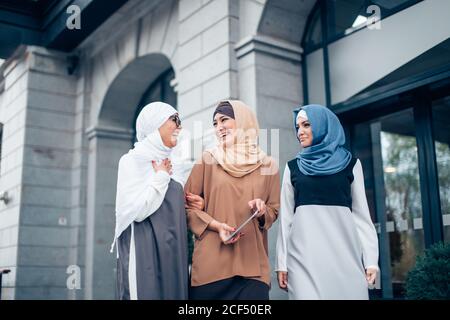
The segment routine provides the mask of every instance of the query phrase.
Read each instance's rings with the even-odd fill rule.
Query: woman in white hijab
[[[188,254],[186,218],[183,187],[189,171],[182,163],[177,163],[171,156],[171,151],[176,145],[181,126],[177,111],[170,105],[160,102],[154,102],[144,107],[137,118],[136,125],[137,141],[132,149],[120,159],[118,173],[116,204],[116,218],[115,243],[117,247],[117,286],[119,299],[188,299]]]

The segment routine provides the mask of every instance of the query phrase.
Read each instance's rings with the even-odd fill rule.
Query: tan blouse
[[[205,211],[187,209],[189,227],[196,237],[193,255],[191,282],[192,286],[198,286],[237,276],[252,278],[270,284],[270,269],[268,255],[268,243],[267,232],[277,217],[280,204],[280,181],[278,167],[273,159],[266,165],[240,178],[233,177],[226,172],[222,168],[208,152],[204,152],[200,163],[196,163],[186,184],[185,190],[203,197],[205,201]],[[259,219],[255,219],[246,225],[242,230],[245,235],[233,244],[226,245],[221,242],[218,232],[207,230],[208,224],[214,219],[220,222],[224,222],[233,227],[237,227],[251,215],[251,210],[247,202],[256,198],[260,198],[266,203],[267,211],[265,215]]]

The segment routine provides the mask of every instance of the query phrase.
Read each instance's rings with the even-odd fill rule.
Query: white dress
[[[363,172],[360,161],[354,158],[340,178],[329,176],[324,176],[317,178],[302,175],[299,170],[293,175],[301,178],[296,180],[297,190],[293,187],[290,167],[295,169],[291,160],[291,166],[286,165],[283,178],[281,196],[280,219],[277,247],[276,271],[288,271],[288,293],[289,299],[368,299],[368,286],[365,275],[365,268],[370,267],[378,268],[378,241],[376,232],[370,216],[365,193]],[[337,205],[337,198],[341,197],[336,190],[344,190],[348,189],[349,206]],[[348,179],[349,186],[339,186],[336,184],[345,184]]]

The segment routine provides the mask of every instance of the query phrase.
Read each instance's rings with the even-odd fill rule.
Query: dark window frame
[[[304,50],[304,54],[306,55],[313,52],[318,49],[322,48],[324,42],[327,45],[346,37],[366,28],[366,26],[362,26],[347,34],[343,33],[335,33],[333,28],[332,21],[333,14],[329,14],[334,12],[334,1],[330,0],[326,0],[324,1],[317,1],[308,17],[304,33],[301,44]],[[311,32],[315,21],[313,17],[319,13],[319,19],[322,19],[326,27],[324,30],[322,27],[322,43],[314,45],[309,45],[307,37]],[[389,11],[383,15],[383,9],[381,12],[381,17],[380,22],[387,18],[418,3],[424,0],[410,0]],[[363,7],[367,7],[371,5],[371,1],[366,0]]]
[[[413,88],[397,95],[395,85],[386,97],[374,101],[370,99],[370,95],[364,100],[358,102],[359,107],[340,109],[345,111],[336,113],[350,134],[348,143],[353,151],[354,143],[351,138],[354,125],[376,119],[405,109],[412,108],[414,117],[415,135],[417,145],[419,178],[420,182],[423,226],[425,249],[438,242],[444,241],[443,220],[439,190],[439,186],[432,116],[432,101],[449,95],[450,89],[450,74],[445,73],[448,77]],[[378,296],[385,298],[394,298],[394,289],[391,282],[389,261],[386,257],[390,256],[389,247],[389,241],[385,235],[385,197],[384,182],[379,179],[375,179],[375,202],[376,222],[380,223],[380,266],[383,271],[381,275],[382,291]],[[380,169],[380,164],[376,165],[377,159],[373,159],[374,168],[372,174],[378,176],[376,168]]]

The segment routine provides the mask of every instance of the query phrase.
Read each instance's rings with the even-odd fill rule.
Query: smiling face
[[[308,147],[312,145],[313,137],[311,125],[307,119],[300,116],[298,118],[297,127],[298,131],[297,132],[300,143],[303,148]]]
[[[175,115],[170,117],[159,129],[160,134],[164,145],[167,147],[172,148],[176,146],[177,144],[178,136],[182,128],[177,114]]]
[[[222,146],[230,146],[234,144],[235,133],[236,129],[236,123],[235,119],[223,114],[217,113],[214,117],[213,124],[217,138],[218,138],[219,142]]]

